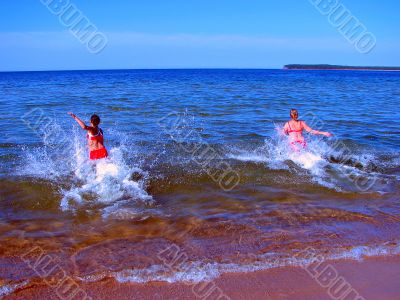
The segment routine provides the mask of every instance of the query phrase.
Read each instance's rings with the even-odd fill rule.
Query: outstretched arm
[[[332,135],[331,133],[327,132],[320,131],[314,130],[307,125],[305,121],[303,121],[302,124],[304,129],[308,132],[312,134],[316,134],[317,136],[317,134],[322,135],[329,137],[333,136]]]
[[[80,119],[74,114],[72,112],[68,112],[69,115],[79,124],[82,129],[87,130],[91,130],[92,128],[93,127],[88,126]]]

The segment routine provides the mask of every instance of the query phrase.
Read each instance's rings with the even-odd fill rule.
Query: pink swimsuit
[[[307,144],[305,140],[304,139],[302,140],[297,140],[290,142],[290,145],[293,150],[297,152],[298,151],[300,150],[298,146],[300,145],[304,149],[306,148]],[[288,121],[288,125],[289,129],[288,134],[295,132],[297,132],[301,133],[303,130],[304,129],[296,130],[291,129],[290,124]]]

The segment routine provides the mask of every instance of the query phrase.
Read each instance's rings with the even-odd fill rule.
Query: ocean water
[[[76,281],[98,281],[110,276],[121,282],[177,281],[194,282],[212,279],[225,272],[245,272],[282,266],[308,264],[310,259],[303,250],[308,248],[328,259],[361,259],[366,256],[398,254],[400,237],[400,176],[400,123],[397,105],[400,101],[400,72],[334,71],[243,70],[112,70],[100,71],[34,72],[0,73],[0,284],[0,295],[12,293],[16,289],[46,280],[37,268],[44,253]],[[89,162],[84,133],[68,115],[70,110],[87,122],[93,112],[101,117],[109,159],[97,162]],[[297,108],[302,119],[315,129],[333,132],[333,138],[307,135],[308,148],[298,153],[292,152],[281,130],[291,108]]]

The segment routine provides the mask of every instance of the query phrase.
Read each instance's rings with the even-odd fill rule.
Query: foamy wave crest
[[[12,284],[5,284],[0,287],[0,297],[6,296],[11,294],[15,291],[19,289],[23,288],[29,284],[29,282],[27,281],[23,281],[23,282]]]
[[[322,256],[324,261],[330,261],[346,259],[349,260],[362,260],[369,257],[376,257],[398,255],[400,254],[400,243],[389,244],[372,246],[356,246],[352,248],[343,250],[337,250],[329,254],[315,253],[308,249],[303,253],[296,254],[290,257],[276,257],[270,253],[258,256],[254,255],[251,256],[251,262],[245,263],[222,263],[197,261],[180,264],[179,268],[175,270],[161,264],[153,265],[144,269],[127,269],[119,271],[111,271],[79,277],[79,281],[94,282],[102,280],[105,278],[113,278],[117,281],[123,283],[131,282],[134,283],[145,283],[155,281],[162,281],[170,283],[180,282],[195,283],[212,280],[225,273],[244,273],[290,266],[297,267],[306,267],[316,262],[317,254],[319,260]]]

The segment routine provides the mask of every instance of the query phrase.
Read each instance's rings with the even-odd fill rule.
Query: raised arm
[[[328,132],[318,131],[311,128],[307,125],[305,121],[302,121],[302,125],[305,130],[310,133],[313,134],[318,135],[316,134],[323,135],[329,137],[333,136],[332,135],[332,134]]]
[[[80,119],[74,114],[72,112],[68,112],[69,115],[79,124],[82,129],[87,130],[92,130],[92,127],[88,126]]]

